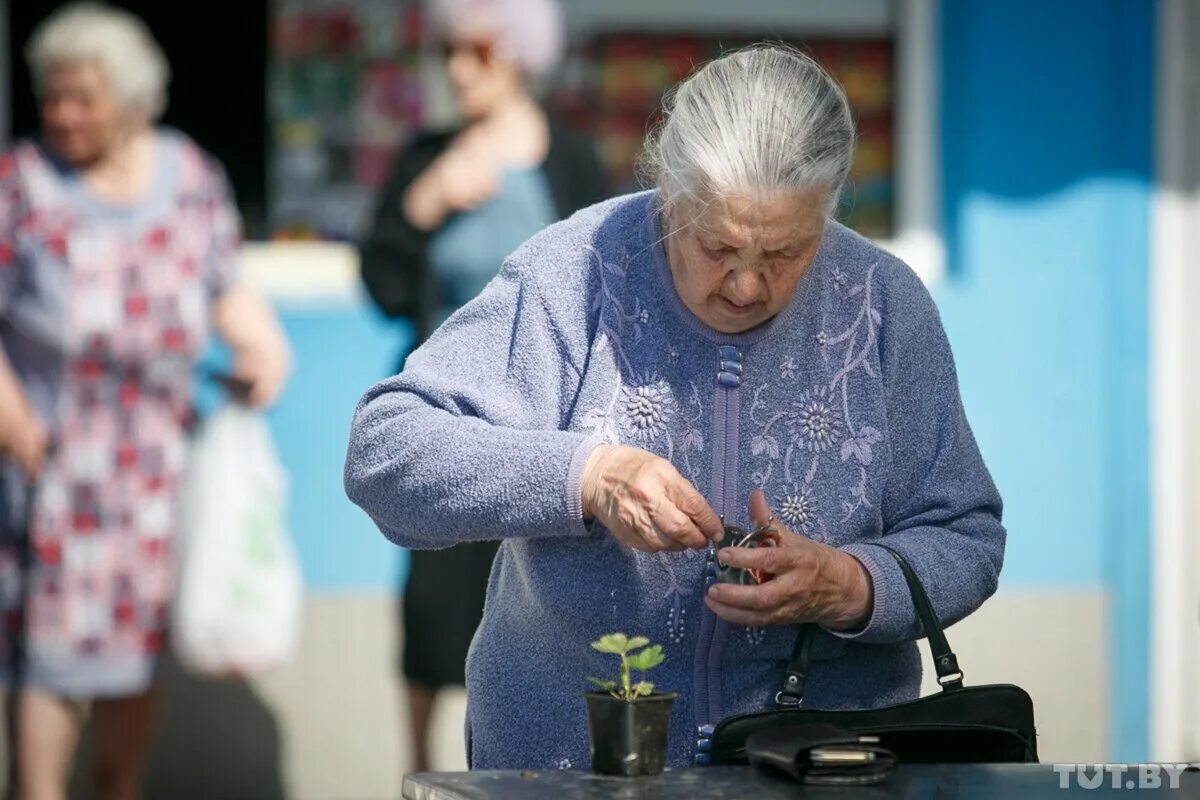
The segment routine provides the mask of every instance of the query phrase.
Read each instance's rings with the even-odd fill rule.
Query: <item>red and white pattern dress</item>
[[[0,597],[5,623],[1,648],[11,677],[13,645],[24,621],[23,684],[70,696],[122,696],[146,690],[163,645],[173,584],[172,542],[177,525],[177,496],[192,412],[194,365],[205,347],[211,303],[234,281],[241,228],[222,169],[183,134],[163,129],[156,134],[154,179],[145,199],[134,206],[110,206],[90,193],[78,174],[52,159],[38,144],[24,143],[0,158],[0,341],[34,407],[51,432],[51,443],[43,472],[34,486],[27,485],[14,465],[4,463],[0,496]]]

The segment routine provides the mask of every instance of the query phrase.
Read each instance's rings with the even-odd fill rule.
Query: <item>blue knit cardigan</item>
[[[492,571],[483,619],[467,662],[469,760],[473,768],[588,768],[584,676],[614,673],[613,657],[593,652],[588,643],[613,630],[644,635],[665,646],[666,661],[649,675],[660,690],[678,692],[669,733],[669,765],[682,766],[697,761],[705,728],[728,715],[770,707],[795,637],[795,625],[752,629],[720,621],[703,604],[712,551],[649,554],[630,550],[581,514],[580,478],[587,457],[599,441],[633,444],[669,459],[728,523],[747,527],[747,497],[762,487],[774,512],[794,531],[848,552],[863,562],[874,585],[874,604],[868,623],[852,632],[819,632],[805,702],[810,707],[858,709],[915,698],[920,680],[916,614],[895,561],[873,542],[884,538],[914,566],[940,618],[950,624],[972,612],[995,591],[1004,551],[1001,502],[963,413],[951,351],[930,295],[907,265],[836,222],[829,221],[814,260],[786,309],[754,331],[730,336],[708,328],[686,308],[673,288],[662,239],[655,191],[606,200],[540,232],[511,255],[494,281],[410,356],[403,372],[369,389],[356,410],[345,468],[345,490],[391,540],[408,548],[440,548],[470,540],[503,539]]]

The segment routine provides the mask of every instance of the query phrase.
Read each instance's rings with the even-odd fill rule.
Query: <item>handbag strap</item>
[[[891,547],[877,542],[869,543],[888,551],[896,561],[907,583],[914,606],[931,649],[938,682],[944,691],[960,690],[963,685],[963,674],[923,586],[907,561],[900,553]],[[815,623],[802,623],[787,666],[782,689],[776,695],[776,705],[787,708],[797,707],[802,703],[811,657],[811,644],[818,627]]]

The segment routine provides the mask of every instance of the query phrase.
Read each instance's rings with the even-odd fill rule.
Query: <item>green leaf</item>
[[[635,654],[627,656],[627,662],[631,668],[644,672],[662,663],[665,659],[661,645],[655,645],[646,648]]]
[[[616,687],[616,683],[613,681],[607,681],[588,676],[587,680],[593,684],[606,691],[613,691]]]
[[[642,681],[635,684],[631,687],[634,697],[648,696],[653,692],[654,684],[650,682]]]
[[[651,642],[648,638],[641,636],[636,636],[629,639],[626,652],[630,652],[647,645]]]
[[[629,647],[629,640],[625,633],[612,633],[603,636],[597,641],[590,644],[594,649],[600,652],[618,655],[622,655],[628,651]]]

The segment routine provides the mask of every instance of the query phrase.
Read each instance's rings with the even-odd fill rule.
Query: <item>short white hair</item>
[[[844,90],[815,60],[790,46],[761,44],[734,51],[710,62],[673,88],[664,99],[664,121],[649,138],[638,163],[642,176],[659,188],[664,208],[669,211],[680,204],[694,202],[702,207],[717,197],[728,195],[756,196],[778,190],[825,191],[828,215],[834,212],[852,163],[855,146],[855,126]]]
[[[80,2],[71,4],[52,14],[37,27],[24,50],[33,78],[35,92],[40,94],[49,74],[55,67],[70,63],[95,62],[101,69],[127,110],[140,110],[153,122],[166,108],[166,89],[170,75],[169,65],[162,50],[143,21],[131,13],[97,2]]]
[[[443,39],[466,32],[474,34],[482,33],[494,38],[502,56],[513,62],[527,78],[536,80],[544,77],[561,62],[565,47],[565,34],[561,10],[556,0],[433,0],[430,6],[431,28]]]

